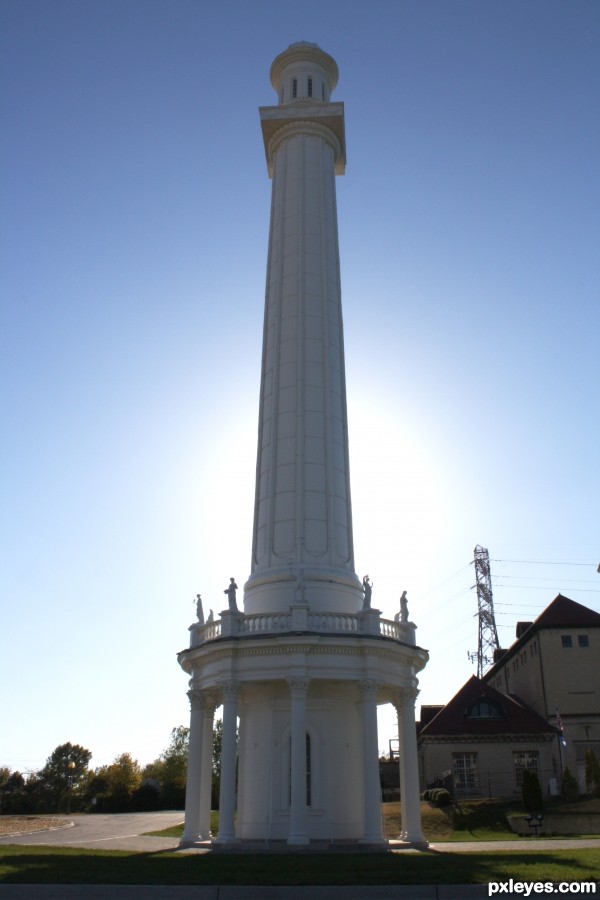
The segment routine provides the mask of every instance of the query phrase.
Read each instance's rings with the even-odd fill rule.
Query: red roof
[[[422,727],[419,738],[445,736],[457,737],[462,735],[488,737],[495,735],[542,734],[556,734],[556,729],[515,695],[504,695],[473,675],[453,698],[441,710],[434,718]],[[488,701],[487,705],[498,712],[498,717],[472,716],[478,700]]]
[[[534,622],[532,626],[538,629],[559,627],[563,628],[574,627],[600,627],[600,614],[566,597],[559,593]]]
[[[505,665],[514,654],[519,651],[523,644],[530,640],[534,633],[545,628],[565,628],[600,627],[600,614],[582,605],[559,593],[526,630],[522,632],[514,643],[504,651],[502,655],[485,674],[486,680],[491,680],[498,669]]]

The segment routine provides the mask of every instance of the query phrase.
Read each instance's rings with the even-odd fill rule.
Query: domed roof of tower
[[[328,82],[327,97],[338,83],[339,73],[337,64],[333,58],[319,47],[317,43],[305,41],[291,43],[288,48],[277,56],[271,65],[270,78],[272,86],[278,92],[284,72],[292,67],[300,65],[307,65],[311,67],[317,67],[324,76]]]
[[[319,45],[313,42],[302,41],[292,43],[288,46],[288,50],[299,47],[310,47],[320,49]]]

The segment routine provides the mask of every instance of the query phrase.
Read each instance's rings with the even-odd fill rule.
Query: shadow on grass
[[[0,883],[219,885],[288,885],[475,884],[512,879],[527,881],[579,881],[600,879],[600,855],[597,850],[565,850],[537,855],[509,851],[460,854],[430,851],[421,853],[389,852],[331,857],[327,854],[236,855],[157,853],[144,854],[121,851],[96,851],[39,847],[8,846],[0,848]]]

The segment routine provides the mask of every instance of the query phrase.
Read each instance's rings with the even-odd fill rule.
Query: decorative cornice
[[[332,148],[334,152],[334,160],[336,164],[341,156],[341,147],[340,142],[332,130],[326,126],[309,120],[296,120],[278,128],[269,140],[267,147],[267,157],[270,164],[272,163],[275,154],[282,143],[297,136],[316,136],[326,141]]]
[[[316,105],[306,106],[288,105],[269,107],[261,107],[259,111],[268,169],[270,178],[273,173],[273,153],[276,148],[273,141],[278,145],[279,140],[299,134],[317,134],[326,140],[333,146],[335,154],[335,174],[343,176],[345,169],[345,151],[344,108],[343,103],[320,103]],[[293,130],[283,133],[288,127]],[[326,132],[315,130],[326,128]]]
[[[557,735],[542,732],[529,734],[515,733],[507,733],[487,735],[474,735],[470,734],[462,735],[426,735],[417,738],[419,745],[432,744],[453,744],[505,743],[513,745],[517,750],[518,748],[514,745],[537,742],[549,742],[554,740]]]

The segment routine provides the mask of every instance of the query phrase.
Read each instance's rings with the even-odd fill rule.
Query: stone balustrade
[[[355,614],[326,612],[313,613],[306,607],[295,606],[287,613],[273,613],[245,614],[241,612],[223,612],[219,620],[210,621],[205,624],[195,623],[190,627],[192,648],[225,637],[254,636],[289,633],[304,633],[378,636],[415,646],[415,627],[413,623],[405,623],[384,619],[378,610],[369,610]]]

